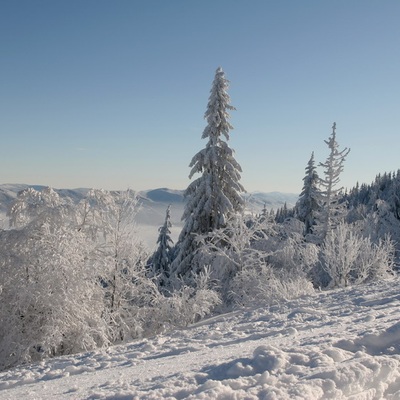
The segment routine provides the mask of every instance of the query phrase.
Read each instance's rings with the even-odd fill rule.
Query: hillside
[[[383,399],[392,400],[400,398],[400,279],[339,290],[318,292],[313,295],[268,306],[261,304],[252,308],[243,309],[210,318],[192,326],[154,337],[89,353],[56,358],[39,364],[13,369],[0,374],[0,399],[120,399],[290,399]]]

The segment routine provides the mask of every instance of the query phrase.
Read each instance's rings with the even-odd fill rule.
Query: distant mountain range
[[[142,191],[137,192],[140,205],[140,209],[136,217],[138,232],[144,242],[151,246],[155,246],[158,233],[158,228],[164,223],[166,208],[171,205],[172,236],[175,241],[182,227],[181,217],[184,209],[184,201],[183,190],[174,190],[166,188],[159,188],[150,190]],[[277,209],[283,206],[286,201],[288,207],[293,207],[298,198],[298,194],[274,192],[266,193],[258,192],[244,194],[246,202],[246,208],[249,213],[258,214],[266,204],[267,209]],[[41,190],[46,186],[19,184],[0,184],[0,211],[3,215],[3,220],[9,205],[17,196],[20,191],[32,186],[37,190]],[[60,196],[69,197],[77,202],[84,198],[89,189],[85,188],[77,189],[54,189]]]

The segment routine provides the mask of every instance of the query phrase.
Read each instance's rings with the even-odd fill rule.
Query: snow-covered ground
[[[54,359],[34,365],[14,369],[0,373],[0,399],[259,399],[400,399],[400,278],[395,280],[333,291],[328,291],[266,307],[261,305],[213,317],[187,328],[99,351]]]

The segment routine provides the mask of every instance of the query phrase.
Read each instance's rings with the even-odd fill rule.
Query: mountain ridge
[[[269,192],[253,191],[255,192],[244,193],[243,196],[249,203],[253,203],[264,206],[265,204],[277,207],[283,206],[286,201],[288,207],[293,206],[297,200],[298,194],[273,191]],[[157,203],[175,203],[184,202],[184,190],[163,187],[139,191],[135,191],[140,200],[145,200]],[[15,199],[20,191],[30,188],[40,191],[49,186],[42,185],[14,184],[6,183],[8,184],[0,184],[0,207],[3,211],[5,206],[8,206],[11,201]],[[70,189],[60,188],[53,188],[61,197],[69,197],[76,201],[78,201],[86,195],[90,188],[76,188]],[[110,192],[118,192],[113,190]]]
[[[137,230],[143,241],[151,248],[155,246],[158,234],[158,229],[164,222],[166,209],[170,204],[171,208],[172,239],[176,241],[183,225],[181,218],[183,214],[185,204],[184,195],[184,190],[164,188],[160,188],[145,190],[136,192],[140,205],[136,217]],[[294,206],[298,198],[298,194],[275,192],[253,192],[244,194],[246,206],[246,212],[253,214],[259,214],[265,205],[268,209],[277,209],[281,207],[286,203],[289,208]],[[0,184],[0,214],[3,214],[2,223],[4,230],[8,225],[5,217],[8,207],[17,196],[20,191],[31,187],[37,190],[42,190],[47,187],[43,185],[11,184]],[[82,200],[90,189],[88,188],[66,189],[57,189],[53,188],[61,197],[69,197],[75,202]]]

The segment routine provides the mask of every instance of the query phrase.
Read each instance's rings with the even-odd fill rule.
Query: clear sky
[[[236,110],[231,112],[232,133],[230,143],[243,170],[241,182],[248,191],[277,191],[298,193],[301,189],[304,170],[313,150],[317,162],[325,161],[329,151],[324,141],[330,136],[332,123],[337,122],[337,138],[341,147],[351,147],[342,177],[342,185],[352,187],[357,181],[370,183],[377,173],[397,170],[400,166],[400,1],[396,0],[291,0],[140,0],[0,0],[0,183],[22,183],[47,185],[57,188],[85,187],[141,190],[160,187],[183,189],[189,184],[189,164],[193,155],[207,144],[200,138],[206,123],[203,117],[216,67],[221,66],[231,82],[229,93]]]

